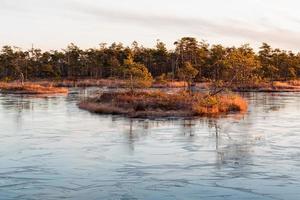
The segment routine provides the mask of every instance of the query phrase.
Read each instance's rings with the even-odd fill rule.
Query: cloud
[[[172,12],[153,13],[143,8],[132,6],[134,10],[128,8],[124,8],[118,4],[113,5],[104,0],[98,1],[87,0],[84,2],[77,0],[53,0],[49,1],[43,0],[0,0],[0,17],[5,17],[4,23],[9,24],[10,16],[15,18],[15,23],[17,17],[28,21],[28,24],[37,19],[48,24],[48,27],[60,27],[59,31],[68,33],[70,26],[65,27],[70,21],[72,24],[72,31],[77,31],[84,35],[87,31],[75,25],[80,24],[99,26],[104,29],[124,27],[133,28],[136,33],[137,41],[140,36],[138,30],[145,34],[148,30],[154,32],[157,37],[164,38],[168,38],[171,36],[179,37],[192,35],[207,40],[211,43],[217,41],[227,44],[237,44],[237,42],[247,42],[257,44],[263,42],[267,42],[278,47],[299,50],[300,46],[300,40],[298,36],[300,32],[297,28],[299,24],[298,18],[291,19],[286,16],[279,16],[269,9],[270,15],[264,15],[258,11],[256,18],[252,18],[248,16],[243,16],[239,14],[237,19],[230,13],[224,13],[218,17],[213,17],[213,15],[203,14],[189,15],[186,13],[180,13],[173,10],[168,10]],[[111,34],[120,41],[126,41],[129,39],[118,32],[112,32]],[[275,19],[273,15],[282,19],[282,23],[276,23]],[[287,23],[293,24],[288,27],[282,27]],[[33,33],[38,27],[31,27]],[[2,28],[2,33],[8,30]],[[100,28],[97,30],[101,37]],[[63,28],[61,24],[65,24]]]
[[[71,10],[98,19],[106,20],[113,23],[124,23],[137,25],[139,26],[152,28],[158,31],[167,30],[167,31],[186,30],[191,33],[216,38],[221,38],[233,40],[238,39],[258,43],[263,42],[267,42],[275,45],[282,46],[287,48],[296,49],[300,48],[300,41],[299,36],[300,32],[274,26],[267,23],[268,18],[261,22],[251,23],[244,20],[236,20],[228,18],[220,20],[216,19],[194,18],[188,17],[190,18],[176,16],[158,15],[147,13],[142,13],[119,10],[114,10],[98,7],[91,5],[72,2]]]

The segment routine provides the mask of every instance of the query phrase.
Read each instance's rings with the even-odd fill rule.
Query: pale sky
[[[121,42],[128,46],[135,40],[147,47],[154,47],[156,39],[160,39],[167,44],[169,48],[173,48],[173,42],[184,36],[191,36],[214,44],[218,43],[229,46],[248,43],[255,48],[263,42],[267,42],[273,46],[289,50],[300,51],[300,15],[299,11],[300,1],[294,0],[80,0],[0,0],[0,47],[7,44],[18,46],[24,49],[30,48],[31,44],[44,50],[65,48],[68,44],[72,42],[83,48],[96,47],[102,42]]]

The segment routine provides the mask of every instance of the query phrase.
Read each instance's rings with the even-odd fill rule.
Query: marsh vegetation
[[[79,103],[79,107],[95,113],[104,114],[119,114],[131,117],[173,117],[183,117],[206,116],[214,116],[234,112],[243,112],[247,111],[247,101],[236,95],[223,95],[209,96],[199,93],[195,93],[191,94],[185,91],[170,93],[158,91],[140,91],[138,92],[105,92],[97,97],[89,98]]]
[[[22,84],[17,82],[13,83],[2,83],[4,82],[0,83],[0,91],[1,93],[18,94],[64,94],[68,93],[68,89],[59,87],[54,87],[50,85],[46,86],[40,85],[39,84],[27,83]]]

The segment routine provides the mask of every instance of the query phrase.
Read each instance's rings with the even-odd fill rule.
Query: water
[[[276,199],[300,199],[300,93],[264,94],[246,94],[250,104],[249,112],[244,115],[234,115],[219,119],[169,120],[131,120],[124,118],[91,114],[76,107],[78,96],[85,94],[74,90],[69,96],[37,97],[9,95],[0,95],[0,200],[65,199],[145,200],[194,200],[205,199],[209,200],[226,199],[234,200],[247,199],[265,200]]]

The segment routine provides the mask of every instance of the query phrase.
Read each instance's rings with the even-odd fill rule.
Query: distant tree
[[[64,50],[65,54],[65,62],[68,67],[67,76],[71,79],[76,79],[79,77],[80,77],[82,69],[83,69],[84,65],[82,57],[83,52],[79,47],[72,43],[69,45],[68,45],[67,49]]]
[[[300,78],[300,53],[295,53],[278,49],[274,49],[269,45],[264,42],[256,54],[248,45],[239,48],[233,47],[230,48],[219,45],[211,45],[192,37],[183,37],[175,42],[175,49],[171,50],[167,49],[164,43],[158,39],[155,48],[146,48],[134,41],[131,46],[125,46],[121,43],[113,43],[110,45],[103,43],[97,48],[91,48],[84,51],[72,43],[65,49],[61,51],[42,51],[41,49],[33,48],[24,51],[20,48],[9,46],[4,46],[0,51],[0,79],[7,81],[12,80],[30,80],[40,78],[70,79],[85,78],[111,78],[115,77],[124,78],[131,78],[123,70],[120,74],[120,69],[126,68],[129,56],[133,65],[140,65],[139,69],[144,69],[138,71],[146,71],[156,78],[165,76],[165,78],[172,80],[186,68],[186,62],[199,72],[192,80],[197,81],[209,80],[215,83],[219,82],[224,83],[229,82],[244,83],[255,79],[259,80],[263,79],[271,81],[272,83],[276,80],[288,80]]]
[[[176,65],[177,69],[183,66],[187,62],[191,63],[195,69],[196,68],[198,71],[198,79],[199,81],[202,77],[202,70],[207,64],[207,59],[209,55],[209,45],[206,43],[197,41],[197,39],[192,37],[184,37],[174,43],[176,47],[175,51],[177,59],[176,60]]]
[[[228,50],[221,45],[213,45],[211,49],[210,50],[209,55],[206,62],[207,64],[204,69],[204,76],[211,80],[215,81],[226,80],[227,80],[233,75],[229,73],[228,65],[226,65],[226,57],[228,53]]]
[[[261,76],[264,78],[269,78],[273,85],[273,82],[278,71],[278,57],[277,53],[279,53],[278,49],[274,52],[271,47],[267,43],[263,43],[258,54],[258,57],[260,61],[261,65]]]
[[[151,74],[146,67],[142,64],[134,62],[132,57],[130,56],[124,61],[124,65],[120,68],[120,72],[124,74],[126,79],[130,82],[129,83],[131,91],[134,91],[134,88],[139,87],[150,87],[152,83],[153,79]]]
[[[156,46],[157,47],[153,49],[149,49],[151,59],[148,59],[152,62],[150,64],[149,62],[150,69],[149,69],[150,71],[153,76],[159,76],[163,74],[165,74],[172,71],[172,67],[170,63],[170,56],[166,47],[166,44],[165,44],[159,40],[157,40]]]
[[[284,80],[295,79],[297,78],[297,71],[299,68],[299,60],[297,60],[297,58],[292,52],[280,51],[280,53],[276,55],[276,59],[277,63],[278,73],[276,74],[276,78],[280,78]]]
[[[194,79],[197,75],[199,72],[198,70],[194,68],[190,62],[186,62],[183,67],[181,67],[178,71],[178,77],[182,80],[187,82],[188,86],[189,87],[187,87],[190,92],[191,92],[191,87]]]
[[[244,45],[238,48],[232,48],[228,54],[225,62],[229,70],[230,75],[231,73],[231,78],[230,82],[233,82],[237,84],[246,83],[252,80],[252,79],[255,75],[255,70],[256,72],[260,65],[252,48],[249,47],[249,45]]]

